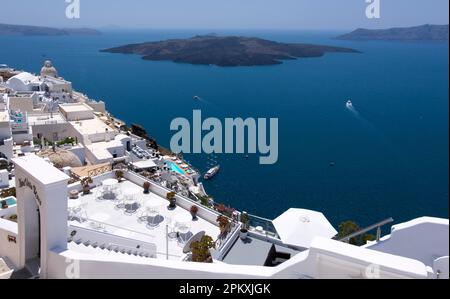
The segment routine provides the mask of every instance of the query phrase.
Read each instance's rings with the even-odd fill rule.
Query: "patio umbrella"
[[[337,234],[337,232],[322,213],[314,211],[302,209],[292,209],[294,208],[288,210],[274,220],[273,219],[273,224],[281,240],[286,244],[307,248],[309,248],[312,241],[315,237],[320,237],[331,238]]]

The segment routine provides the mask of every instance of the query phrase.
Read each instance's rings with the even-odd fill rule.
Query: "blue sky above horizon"
[[[448,24],[449,0],[381,0],[381,19],[366,19],[365,10],[368,4],[364,0],[189,0],[81,0],[81,19],[66,19],[65,10],[68,4],[63,0],[0,0],[0,23],[35,25],[59,27],[85,27],[104,28],[102,27],[173,29],[263,29],[286,30],[348,30],[361,27],[368,28],[382,28],[428,24]]]

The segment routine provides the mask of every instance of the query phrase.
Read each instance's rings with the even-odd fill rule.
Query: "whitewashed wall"
[[[0,218],[0,257],[8,257],[16,268],[20,263],[19,256],[20,252],[19,247],[18,228],[18,224],[14,222]],[[9,236],[16,237],[16,243],[7,241]]]

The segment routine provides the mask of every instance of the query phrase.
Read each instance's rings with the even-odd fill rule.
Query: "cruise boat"
[[[220,170],[220,165],[218,165],[214,167],[207,171],[208,172],[204,175],[204,179],[207,180],[208,180],[214,177]]]

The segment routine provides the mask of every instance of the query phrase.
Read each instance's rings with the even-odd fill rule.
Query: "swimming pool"
[[[170,169],[171,170],[180,174],[183,175],[185,174],[183,170],[175,163],[170,161],[168,161],[167,164]]]
[[[6,202],[9,207],[13,206],[17,204],[17,200],[13,197],[7,197],[9,198],[1,199],[0,202],[1,202],[5,200],[6,200]],[[0,208],[1,210],[1,205]]]

